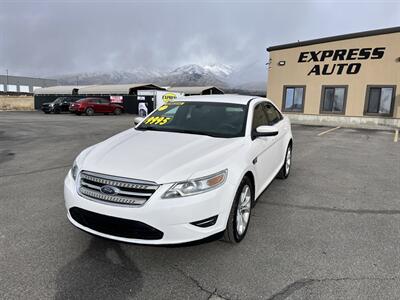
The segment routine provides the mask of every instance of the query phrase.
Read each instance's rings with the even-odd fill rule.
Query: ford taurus
[[[73,225],[95,235],[121,241],[145,244],[175,244],[200,240],[223,233],[225,240],[236,244],[244,238],[249,227],[253,207],[261,193],[276,177],[284,179],[289,176],[292,159],[292,136],[290,122],[270,100],[256,97],[232,95],[211,95],[186,97],[169,102],[151,113],[147,118],[139,120],[137,125],[83,151],[77,157],[65,179],[64,194],[68,218]]]

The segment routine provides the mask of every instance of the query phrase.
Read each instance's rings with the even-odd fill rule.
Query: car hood
[[[208,175],[226,168],[228,163],[235,151],[239,151],[244,142],[244,138],[217,138],[201,135],[154,131],[141,131],[133,129],[129,129],[100,143],[85,151],[78,161],[79,169],[111,175],[136,179],[153,181],[160,184],[185,180],[189,178],[193,178]]]

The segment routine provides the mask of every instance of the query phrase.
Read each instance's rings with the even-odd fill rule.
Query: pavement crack
[[[315,279],[301,279],[291,283],[278,292],[272,295],[268,300],[280,300],[288,298],[289,296],[298,290],[299,290],[307,286],[311,285],[315,283]]]
[[[371,214],[392,215],[400,215],[400,210],[395,209],[393,210],[381,210],[359,209],[343,209],[339,208],[323,207],[316,206],[302,205],[283,203],[263,202],[258,203],[273,206],[287,207],[292,208],[296,208],[306,210],[324,211],[326,212],[349,213],[362,215],[367,214]]]
[[[212,291],[204,287],[199,281],[189,274],[183,271],[183,270],[176,266],[173,266],[174,270],[175,269],[185,277],[185,278],[189,279],[192,283],[196,285],[198,289],[199,289],[207,294],[208,294],[208,299],[222,299],[229,300],[229,298],[227,298],[221,295],[217,292],[217,288],[216,288],[213,290]]]
[[[314,278],[308,279],[306,278],[300,279],[287,285],[282,289],[267,299],[270,300],[281,300],[286,299],[294,293],[302,288],[310,286],[316,283],[334,282],[347,281],[358,281],[369,280],[384,281],[399,280],[399,277],[385,277],[381,278],[377,277],[361,277],[357,278],[347,277],[341,277],[337,278],[332,278],[312,279]]]

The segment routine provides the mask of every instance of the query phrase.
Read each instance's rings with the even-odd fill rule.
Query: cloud
[[[128,70],[138,67],[167,70],[187,63],[222,63],[237,66],[255,65],[263,71],[267,60],[265,48],[271,45],[352,32],[396,26],[400,17],[400,4],[396,3],[353,2],[349,3],[283,1],[279,2],[261,1],[98,1],[15,1],[0,2],[0,73],[7,68],[11,74],[45,76],[78,72],[121,70]]]

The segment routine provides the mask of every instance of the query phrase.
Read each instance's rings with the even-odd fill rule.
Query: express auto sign
[[[329,50],[311,51],[301,52],[298,59],[298,63],[323,62],[323,64],[315,64],[310,70],[307,75],[328,75],[355,74],[359,73],[361,66],[361,61],[366,60],[375,60],[382,59],[385,53],[385,47],[377,47],[375,48],[357,48],[345,49]]]

